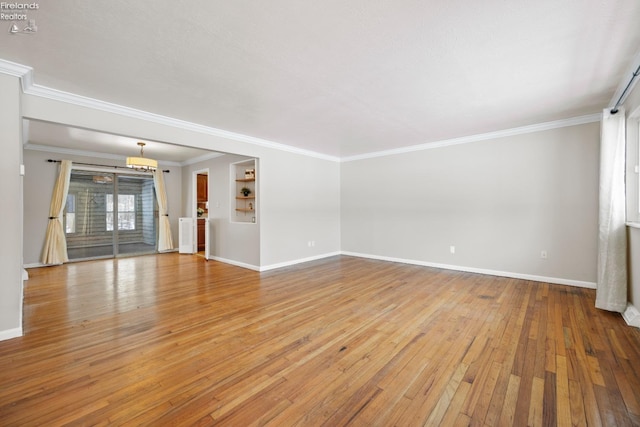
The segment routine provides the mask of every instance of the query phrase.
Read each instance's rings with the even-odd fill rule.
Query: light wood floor
[[[188,255],[163,255],[96,261],[30,270],[25,294],[24,337],[0,342],[0,425],[221,425],[326,426],[503,425],[556,425],[623,426],[640,424],[640,333],[625,324],[619,315],[595,310],[592,290],[338,256],[263,274]]]

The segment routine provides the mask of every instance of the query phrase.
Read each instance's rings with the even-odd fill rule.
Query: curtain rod
[[[102,167],[120,169],[131,170],[131,168],[119,166],[105,165],[88,163],[76,162],[71,162],[74,164],[88,166]],[[47,162],[52,163],[61,163],[61,160],[47,159]],[[162,170],[162,172],[169,173],[170,173],[170,170],[166,169],[168,170]]]
[[[618,107],[622,101],[628,90],[632,84],[636,77],[640,76],[640,65],[639,65],[635,72],[634,71],[630,80],[614,106],[610,111],[611,114],[615,114],[619,112]]]

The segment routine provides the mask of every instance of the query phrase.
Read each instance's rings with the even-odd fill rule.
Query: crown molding
[[[347,162],[406,153],[463,144],[492,139],[543,131],[553,129],[590,123],[601,121],[601,113],[595,113],[593,114],[564,119],[497,131],[463,137],[431,142],[396,149],[386,150],[341,158],[341,162]]]
[[[27,88],[33,85],[33,68],[24,65],[1,59],[0,60],[0,73],[20,78],[23,92],[26,92]]]
[[[283,144],[224,130],[152,113],[128,107],[49,88],[35,84],[32,84],[24,90],[25,94],[67,103],[70,104],[116,114],[181,129],[246,143],[253,145],[317,158],[337,162],[339,158],[308,150],[301,149]]]
[[[237,133],[198,124],[127,107],[45,87],[33,83],[25,92],[26,94],[63,102],[83,107],[90,108],[172,127],[223,138],[287,152],[338,162],[339,158],[270,141]]]
[[[107,112],[186,130],[246,143],[253,145],[335,162],[347,162],[406,153],[505,137],[601,121],[601,113],[597,113],[560,120],[451,139],[424,143],[412,146],[374,152],[340,158],[271,141],[177,119],[66,92],[50,88],[33,83],[33,68],[1,59],[0,60],[0,72],[21,78],[23,92],[26,94]],[[640,61],[639,55],[634,63]],[[626,81],[620,84],[626,85]]]
[[[267,140],[194,123],[148,112],[124,106],[50,88],[33,83],[33,68],[1,59],[0,60],[0,73],[21,78],[22,89],[25,94],[67,103],[151,122],[172,127],[205,134],[268,148],[336,162],[340,161],[338,157],[327,155],[309,150],[302,149]]]

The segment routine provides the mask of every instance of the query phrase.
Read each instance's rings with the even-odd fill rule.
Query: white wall
[[[340,164],[284,152],[276,156],[262,156],[259,163],[260,181],[261,255],[262,266],[267,268],[275,267],[296,259],[309,259],[327,254],[337,254],[340,250],[340,234],[341,230],[340,217]],[[314,246],[308,247],[308,241],[314,242]]]
[[[140,139],[146,139],[259,158],[260,186],[260,268],[268,268],[305,259],[338,253],[340,249],[340,163],[213,135],[204,131],[151,121],[28,94],[22,96],[24,117],[128,136]],[[309,248],[306,242],[311,239],[315,240],[315,246]]]
[[[184,215],[192,216],[191,178],[193,171],[209,168],[209,196],[210,204],[209,215],[213,222],[214,234],[211,249],[214,257],[257,266],[264,270],[300,261],[338,253],[340,249],[340,163],[327,161],[285,152],[277,152],[264,155],[258,159],[258,224],[240,224],[229,221],[230,201],[229,164],[247,159],[247,156],[227,155],[202,162],[183,168]],[[259,252],[254,252],[254,242],[259,242]],[[221,206],[216,208],[217,201]]]
[[[347,162],[342,164],[342,251],[383,257],[555,279],[559,282],[593,286],[596,279],[599,134],[599,122],[391,156]],[[548,259],[540,258],[542,250],[547,251]],[[455,246],[455,254],[450,253],[451,245]]]
[[[24,196],[25,200],[24,221],[24,263],[28,266],[40,265],[40,259],[46,231],[48,212],[54,185],[60,168],[54,163],[48,163],[46,159],[64,159],[76,162],[90,163],[115,166],[123,166],[124,161],[92,157],[54,153],[44,151],[24,150],[24,161],[26,173],[24,179]],[[159,164],[160,168],[171,171],[164,174],[168,203],[168,210],[175,247],[177,248],[178,219],[181,212],[182,177],[180,167]]]
[[[0,340],[22,335],[22,297],[23,293],[22,270],[22,263],[23,227],[22,220],[23,210],[22,187],[22,178],[19,173],[22,161],[21,138],[22,123],[20,117],[20,83],[18,78],[0,74],[0,145],[2,153],[0,157],[0,197],[3,201],[2,221],[0,221],[0,233],[3,243],[0,247],[0,269],[2,276],[0,283]]]
[[[260,217],[256,223],[238,223],[230,221],[230,215],[232,211],[231,200],[230,164],[236,162],[249,159],[248,157],[228,154],[183,167],[183,212],[185,216],[193,216],[194,199],[193,173],[205,169],[209,170],[209,182],[208,193],[209,207],[208,214],[210,222],[210,254],[212,258],[247,266],[258,270],[260,266]]]

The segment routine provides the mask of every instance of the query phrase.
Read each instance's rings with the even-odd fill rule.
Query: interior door
[[[205,259],[208,260],[210,255],[210,235],[211,231],[210,228],[211,224],[208,217],[204,220],[205,222]]]

